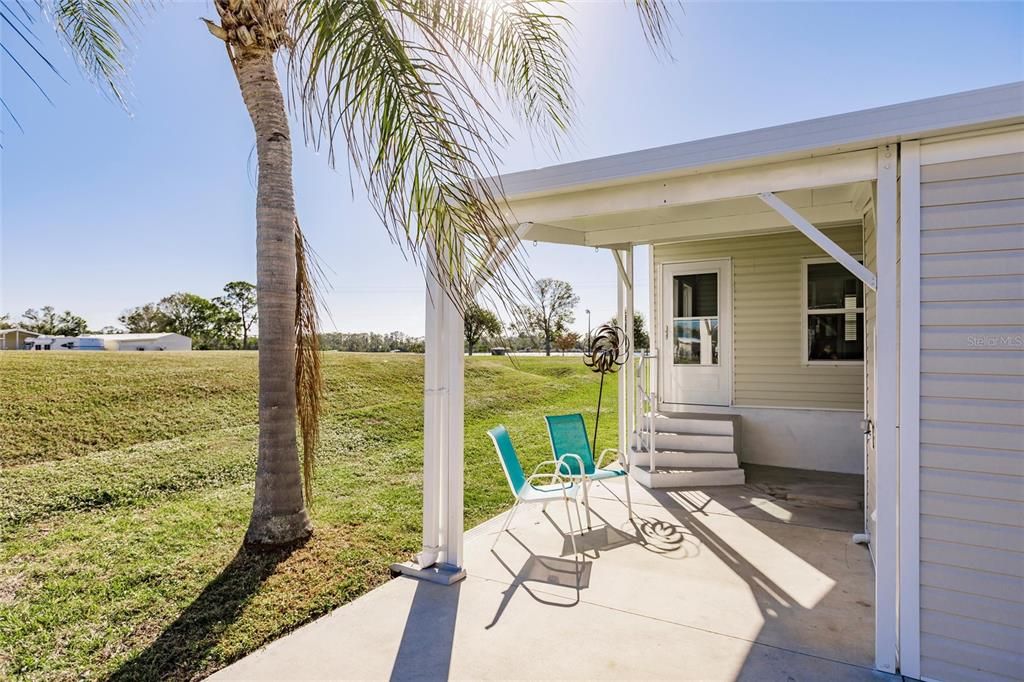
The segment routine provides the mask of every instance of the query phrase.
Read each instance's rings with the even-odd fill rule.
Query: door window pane
[[[680,275],[673,277],[673,318],[718,317],[718,273],[703,273],[701,274]]]
[[[717,318],[701,318],[699,319],[676,320],[673,325],[673,359],[675,365],[719,365],[719,322]]]
[[[862,311],[836,314],[808,314],[808,360],[822,361],[864,360],[864,316]]]
[[[807,265],[807,310],[826,309],[863,308],[863,283],[839,263],[830,263],[811,263]]]

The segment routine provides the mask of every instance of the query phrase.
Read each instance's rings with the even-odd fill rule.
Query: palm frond
[[[308,243],[296,218],[295,225],[296,268],[296,315],[295,319],[296,349],[295,377],[298,418],[303,448],[302,460],[304,493],[307,505],[312,506],[312,484],[316,452],[320,437],[320,421],[325,393],[325,385],[322,370],[319,337],[319,317],[317,301],[318,281],[322,273],[315,261]]]
[[[49,103],[54,103],[36,77],[34,67],[30,70],[10,47],[17,45],[27,46],[31,55],[43,63],[46,68],[60,79],[64,80],[52,61],[40,50],[38,37],[32,30],[30,25],[35,19],[19,2],[15,7],[0,4],[0,20],[7,26],[7,30],[0,30],[0,49],[14,65],[18,68]],[[0,94],[0,106],[8,115],[18,129],[24,132],[24,128],[5,99]],[[14,37],[4,40],[5,35]],[[14,11],[16,6],[21,12]]]
[[[126,94],[127,83],[124,62],[127,50],[126,37],[131,34],[141,18],[139,13],[149,4],[147,0],[38,0],[61,38],[65,42],[82,71],[97,85],[104,90],[123,106],[127,107]]]
[[[307,139],[316,148],[327,146],[333,163],[336,143],[344,141],[354,167],[362,175],[374,207],[394,240],[413,261],[432,269],[461,309],[468,303],[473,267],[490,262],[500,244],[517,241],[497,180],[497,150],[507,139],[506,132],[473,87],[475,76],[467,58],[472,56],[464,41],[452,39],[451,26],[411,19],[410,5],[393,0],[297,0],[292,17],[293,48],[290,65],[293,101],[300,111]],[[502,264],[503,276],[491,278],[489,285],[507,292],[525,289],[521,259],[511,257]],[[407,8],[405,13],[394,8],[400,4]]]
[[[673,11],[682,5],[676,0],[632,0],[635,5],[644,35],[650,48],[656,53],[671,58],[670,46],[671,42],[669,33],[675,26]]]
[[[572,83],[574,72],[571,52],[567,39],[572,26],[568,17],[556,11],[565,4],[562,0],[464,0],[459,1],[417,0],[393,0],[394,10],[418,28],[425,40],[434,45],[449,45],[475,68],[483,86],[496,88],[504,100],[527,125],[531,133],[540,133],[556,144],[573,124],[576,99]]]
[[[22,44],[27,45],[34,55],[43,62],[49,71],[66,83],[66,81],[49,58],[39,49],[39,39],[29,25],[34,20],[22,6],[21,10],[25,13],[25,19],[0,4],[0,17],[10,28]],[[8,52],[9,56],[13,59],[13,55]],[[5,45],[5,53],[8,50]]]

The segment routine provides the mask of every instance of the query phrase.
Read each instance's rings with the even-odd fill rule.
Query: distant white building
[[[24,345],[27,350],[43,351],[58,350],[103,350],[102,343],[95,342],[82,344],[82,337],[42,335],[39,335],[31,339]]]
[[[75,337],[57,336],[38,336],[31,340],[26,347],[30,350],[96,350],[119,351],[192,351],[191,338],[175,333],[126,333],[124,334],[98,334]]]
[[[38,333],[21,328],[9,328],[7,329],[0,329],[0,351],[7,350],[20,350],[25,348],[27,343],[32,339],[38,336]]]
[[[124,334],[102,334],[90,335],[84,338],[97,339],[101,341],[104,349],[110,351],[192,351],[192,338],[175,333],[126,333]]]

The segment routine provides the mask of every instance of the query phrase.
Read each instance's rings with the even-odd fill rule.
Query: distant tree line
[[[258,319],[256,303],[256,290],[253,284],[242,281],[235,281],[224,285],[223,295],[208,299],[190,292],[175,292],[154,303],[148,303],[125,310],[117,319],[128,333],[146,333],[171,332],[190,337],[195,349],[246,349],[252,346],[251,337]]]
[[[118,317],[121,327],[103,327],[98,333],[149,333],[172,332],[191,337],[194,349],[254,349],[258,347],[257,330],[258,317],[255,285],[244,281],[234,281],[224,285],[222,295],[209,299],[190,292],[176,292],[157,301],[127,309]],[[515,322],[507,327],[494,312],[478,305],[467,308],[464,317],[465,348],[470,353],[501,347],[514,352],[543,350],[550,355],[552,348],[563,353],[584,350],[589,340],[584,335],[570,330],[569,325],[574,321],[573,308],[579,301],[570,284],[561,280],[543,279],[535,283],[531,302],[518,307]],[[354,352],[424,352],[424,339],[396,331],[388,333],[325,333],[321,335],[321,349]],[[59,336],[75,336],[88,333],[88,325],[84,318],[67,310],[59,314],[52,305],[26,310],[17,325],[6,315],[0,315],[0,328],[18,326],[40,334]],[[650,342],[643,316],[636,312],[634,319],[634,349],[649,349]]]
[[[19,322],[15,324],[10,319],[9,315],[0,315],[0,328],[19,327],[42,335],[53,336],[76,336],[86,332],[88,325],[84,318],[67,310],[59,314],[53,306],[44,306],[38,309],[28,309],[23,313]]]
[[[14,322],[9,314],[0,315],[0,328],[19,327],[46,336],[79,336],[90,332],[107,334],[124,333],[176,333],[191,337],[195,349],[242,349],[254,347],[257,320],[256,291],[253,284],[241,280],[224,285],[222,295],[209,299],[190,292],[175,292],[158,301],[127,309],[118,318],[121,326],[90,330],[87,321],[81,316],[66,310],[61,314],[51,305],[25,310],[18,322]]]
[[[422,353],[424,349],[424,340],[420,337],[413,337],[398,331],[387,333],[366,332],[362,333],[346,333],[338,332],[321,334],[321,349],[328,350],[355,352],[388,352],[392,351]]]

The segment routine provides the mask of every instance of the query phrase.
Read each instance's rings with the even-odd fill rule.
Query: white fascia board
[[[1024,81],[986,88],[703,139],[503,175],[499,181],[506,197],[521,198],[591,188],[734,166],[873,148],[885,143],[1009,124],[1024,120]]]
[[[756,195],[762,192],[779,192],[832,186],[875,179],[877,173],[875,149],[806,159],[666,179],[510,202],[510,208],[515,222],[550,223],[598,215],[621,213],[692,204]]]

